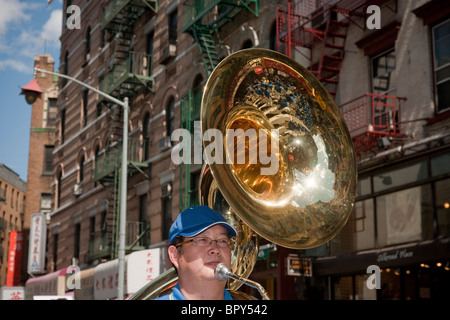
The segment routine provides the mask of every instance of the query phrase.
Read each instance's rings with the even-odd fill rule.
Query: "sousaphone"
[[[201,119],[204,153],[208,164],[204,166],[200,188],[200,202],[222,212],[231,223],[238,221],[237,229],[242,237],[233,260],[232,271],[246,278],[251,272],[257,257],[257,238],[255,233],[271,242],[284,247],[296,249],[306,249],[320,246],[335,237],[347,222],[354,205],[357,181],[356,157],[349,132],[341,112],[328,92],[315,76],[300,64],[280,53],[270,50],[253,48],[235,52],[220,62],[207,81],[202,98]],[[141,292],[146,292],[154,291],[150,282]],[[250,253],[252,261],[242,258]],[[251,244],[245,248],[246,241]],[[248,250],[243,256],[242,250]]]

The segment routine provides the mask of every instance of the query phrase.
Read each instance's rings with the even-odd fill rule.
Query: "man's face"
[[[215,241],[213,241],[210,245],[203,247],[194,245],[194,242],[189,242],[182,245],[180,250],[173,247],[169,254],[173,264],[177,268],[180,279],[191,281],[209,281],[211,280],[218,281],[214,275],[214,270],[218,263],[224,263],[231,268],[231,249],[227,247],[218,247]],[[186,237],[185,241],[197,238],[208,238],[213,240],[224,239],[229,238],[227,231],[222,225],[215,225],[206,230],[202,233],[194,237]]]

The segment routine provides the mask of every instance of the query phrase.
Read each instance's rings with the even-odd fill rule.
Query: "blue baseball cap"
[[[172,225],[169,231],[169,241],[170,245],[178,236],[192,237],[201,233],[207,229],[215,225],[221,225],[226,228],[229,235],[233,237],[237,237],[237,231],[232,225],[227,222],[221,213],[212,209],[204,205],[202,206],[189,207],[179,214],[177,218]]]

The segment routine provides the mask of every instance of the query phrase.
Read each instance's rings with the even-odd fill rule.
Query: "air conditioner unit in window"
[[[160,63],[165,65],[167,64],[175,58],[176,56],[177,47],[176,44],[168,44],[167,47],[164,48],[161,56]]]
[[[73,186],[73,194],[76,196],[78,196],[82,194],[82,184],[80,183],[78,183]]]
[[[161,197],[166,197],[171,195],[172,191],[172,187],[171,183],[167,183],[167,184],[161,186],[161,190],[162,194]]]
[[[158,147],[160,151],[163,151],[172,147],[172,145],[171,140],[169,136],[162,137],[164,138],[159,139],[158,143]]]

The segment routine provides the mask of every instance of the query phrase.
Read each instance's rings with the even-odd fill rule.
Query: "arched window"
[[[82,184],[84,179],[84,168],[85,158],[83,154],[80,158],[79,163],[79,176],[78,174],[79,179],[79,183]]]
[[[60,169],[57,176],[57,182],[56,189],[57,187],[56,194],[56,205],[55,203],[56,208],[59,208],[61,204],[61,200],[62,198],[61,194],[62,190],[62,170]]]

